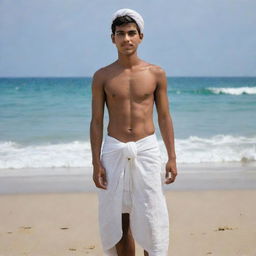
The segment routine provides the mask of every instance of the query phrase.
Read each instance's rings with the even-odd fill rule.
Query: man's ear
[[[142,41],[144,37],[144,36],[143,32],[142,34],[141,32],[139,36]]]
[[[115,44],[115,39],[114,34],[111,34],[111,39],[113,44]]]

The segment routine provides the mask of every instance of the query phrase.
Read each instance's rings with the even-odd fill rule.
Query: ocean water
[[[0,78],[0,174],[2,169],[16,169],[29,168],[62,167],[66,168],[75,167],[91,167],[91,156],[89,138],[89,128],[91,116],[91,78]],[[230,78],[214,77],[175,77],[168,79],[168,93],[170,110],[174,125],[177,162],[186,164],[247,163],[256,163],[256,78],[250,77],[236,77]],[[157,121],[157,114],[154,108],[154,118],[156,131],[164,159],[166,159],[164,144],[161,138]],[[106,109],[104,120],[105,135],[108,121],[108,115]]]

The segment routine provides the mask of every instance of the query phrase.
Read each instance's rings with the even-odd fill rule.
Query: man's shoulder
[[[158,77],[161,76],[166,76],[166,73],[164,69],[160,66],[153,64],[149,63],[149,69],[151,73]]]
[[[108,75],[114,67],[114,64],[116,63],[112,63],[106,66],[102,67],[95,72],[93,76],[93,77],[98,78],[102,78],[106,77],[107,73]]]

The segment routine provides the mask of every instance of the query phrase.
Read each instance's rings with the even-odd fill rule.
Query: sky
[[[115,45],[111,43],[111,18],[114,12],[121,8],[130,8],[136,10],[143,16],[145,23],[144,38],[138,50],[138,56],[148,62],[161,66],[166,72],[168,76],[256,76],[256,0],[145,0],[129,1],[115,0],[111,1],[95,0],[0,0],[0,77],[77,77],[92,76],[96,70],[111,63],[116,60],[117,56]]]

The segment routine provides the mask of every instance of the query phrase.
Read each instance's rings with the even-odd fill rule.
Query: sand
[[[94,255],[103,256],[99,235],[97,217],[97,193],[60,193],[0,195],[0,256],[7,256],[26,255],[37,256]],[[256,256],[256,190],[206,190],[194,191],[165,191],[170,219],[170,243],[169,256],[199,256],[204,255],[227,256]],[[143,256],[142,248],[136,243],[136,255]]]

